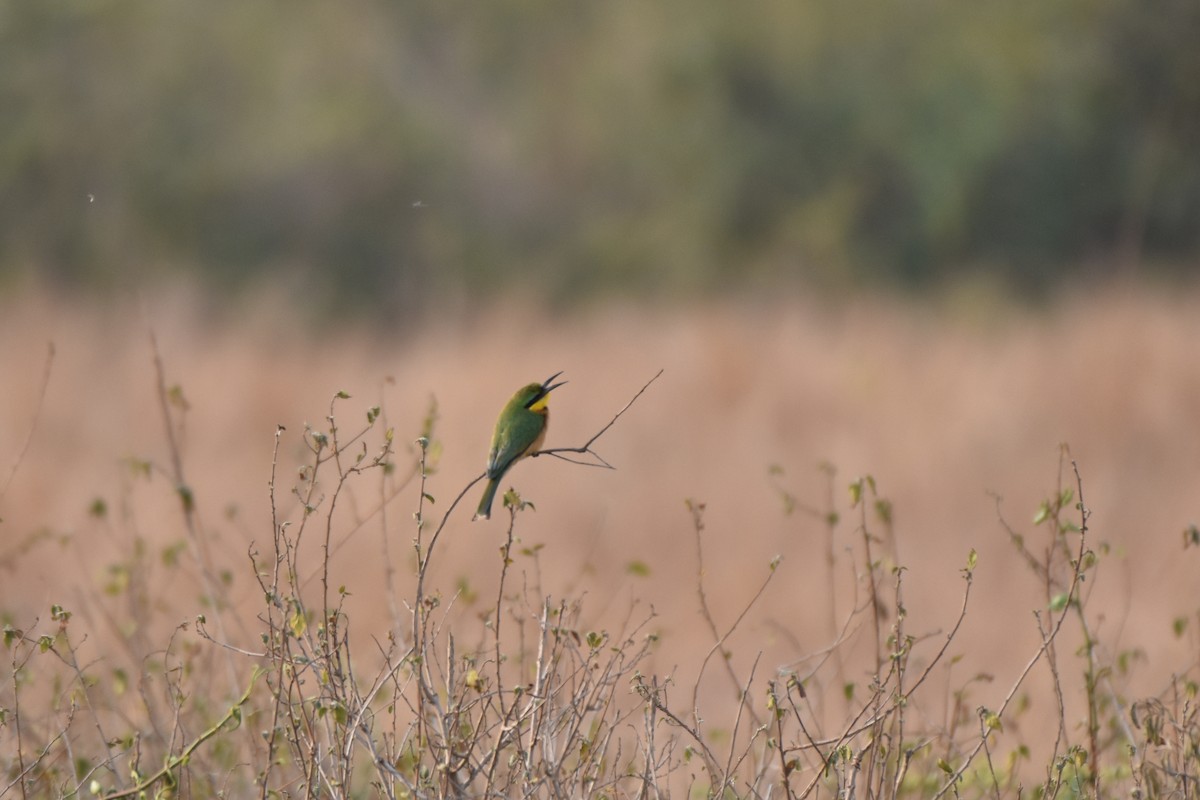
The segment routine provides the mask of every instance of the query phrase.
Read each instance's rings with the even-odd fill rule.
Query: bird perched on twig
[[[494,497],[502,478],[517,461],[538,451],[545,437],[548,424],[548,393],[567,382],[552,383],[560,374],[561,370],[541,383],[531,383],[518,390],[505,406],[498,417],[492,438],[486,473],[487,483],[477,511],[472,520],[489,519]]]

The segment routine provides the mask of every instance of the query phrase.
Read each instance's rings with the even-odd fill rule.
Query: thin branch
[[[5,496],[31,445],[35,433],[45,404],[45,400],[52,371],[52,367],[56,352],[54,342],[49,342],[38,398],[33,418],[21,448],[14,460],[4,484],[0,491],[0,501]]]
[[[536,457],[542,455],[552,455],[563,460],[578,464],[612,469],[616,469],[592,450],[590,446],[612,427],[617,421],[662,374],[666,370],[660,369],[631,399],[609,422],[580,447],[551,448],[532,453],[530,457]],[[571,453],[591,455],[601,463],[595,464],[565,458],[561,453]]]
[[[1001,718],[1034,666],[1052,645],[1071,610],[1072,603],[1077,602],[1084,571],[1084,557],[1087,553],[1087,538],[1089,511],[1082,501],[1082,480],[1079,474],[1077,465],[1073,459],[1080,501],[1078,505],[1081,520],[1079,545],[1065,604],[1054,625],[1043,637],[1042,644],[1035,652],[1013,684],[996,713],[997,717]],[[962,764],[931,799],[937,800],[953,790],[975,758],[986,745],[987,738],[986,734],[967,756]]]
[[[192,489],[185,479],[181,447],[176,431],[175,417],[171,410],[171,391],[166,385],[165,368],[154,329],[150,326],[148,334],[155,374],[155,387],[166,435],[171,466],[170,477],[179,500],[190,552],[197,564],[207,598],[211,601],[218,633],[223,641],[231,641],[226,629],[221,599],[224,594],[217,589],[220,583],[216,576],[211,554],[201,533],[195,498]],[[237,674],[231,657],[226,660],[231,695],[237,691]]]
[[[241,716],[241,708],[249,699],[259,676],[265,672],[256,668],[247,689],[230,707],[226,714],[215,724],[187,746],[178,756],[167,757],[164,767],[135,786],[123,791],[107,795],[104,800],[115,800],[136,795],[144,792],[176,769],[187,764],[193,752],[205,742],[220,732],[229,721]]]
[[[581,446],[577,447],[547,449],[532,453],[529,457],[536,457],[540,455],[551,455],[573,463],[589,466],[595,466],[611,469],[615,468],[589,448],[592,444],[613,426],[617,421],[658,378],[663,374],[664,370],[660,369],[633,397],[624,407],[619,410],[609,422]],[[431,537],[423,559],[426,562],[431,556],[434,547],[451,514],[471,488],[486,477],[486,472],[482,472],[469,482],[449,506]],[[599,460],[599,465],[565,458],[560,453],[588,454]]]
[[[701,611],[712,628],[712,632],[716,639],[701,663],[693,690],[692,704],[694,718],[699,719],[698,707],[700,686],[706,668],[713,655],[722,650],[725,643],[734,633],[748,614],[764,594],[776,572],[776,563],[773,562],[765,579],[740,613],[723,635],[718,633],[706,603]],[[741,689],[741,684],[728,657],[723,657],[721,660],[735,688]],[[756,725],[763,724],[758,715],[751,707],[750,711],[751,717]],[[701,595],[703,598],[703,591],[701,587]]]
[[[19,774],[0,792],[0,796],[6,796],[13,787],[20,784],[22,789],[22,795],[25,796],[26,792],[24,783],[26,776],[44,761],[59,741],[64,739],[73,721],[77,706],[72,702],[65,725],[43,748],[36,758],[23,768]]]

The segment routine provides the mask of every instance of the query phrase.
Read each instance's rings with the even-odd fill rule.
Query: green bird
[[[537,452],[545,438],[548,424],[548,393],[567,382],[551,383],[563,372],[559,371],[541,383],[531,383],[518,390],[504,407],[497,420],[492,438],[486,473],[488,480],[477,511],[472,520],[490,519],[491,506],[501,479],[518,460]]]

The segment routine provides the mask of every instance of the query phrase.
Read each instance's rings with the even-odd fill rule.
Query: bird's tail
[[[491,508],[498,486],[498,479],[489,479],[486,486],[476,513],[472,521],[481,519],[485,520],[490,518]]]

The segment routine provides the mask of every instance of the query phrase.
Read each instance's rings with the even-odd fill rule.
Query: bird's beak
[[[556,383],[550,383],[562,373],[561,371],[556,373],[545,380],[542,385],[541,396],[544,396],[554,389],[567,383],[567,381],[563,381]]]

